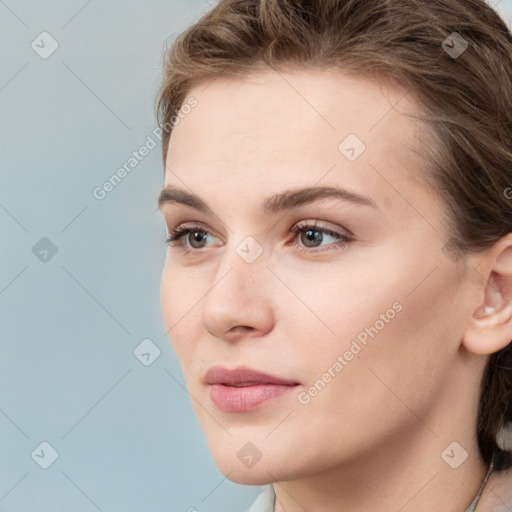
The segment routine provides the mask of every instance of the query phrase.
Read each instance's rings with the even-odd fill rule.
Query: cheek
[[[304,357],[308,358],[308,386],[302,399],[309,402],[304,408],[310,422],[334,432],[341,428],[339,417],[349,417],[346,424],[360,433],[365,429],[376,432],[376,426],[367,419],[378,415],[381,432],[389,432],[410,421],[414,423],[417,419],[404,404],[421,416],[426,413],[442,393],[457,354],[463,325],[463,304],[460,298],[462,288],[450,268],[438,268],[426,280],[421,281],[433,266],[424,265],[416,272],[403,272],[401,268],[387,267],[387,272],[376,270],[380,276],[368,274],[365,281],[348,276],[339,282],[342,286],[331,283],[324,288],[325,296],[316,295],[315,310],[337,335],[318,336]],[[310,329],[308,336],[313,336],[314,330]]]
[[[389,323],[398,321],[401,297],[396,281],[397,277],[385,262],[385,258],[377,257],[368,265],[355,261],[358,257],[346,257],[341,262],[303,265],[303,268],[296,268],[292,265],[280,267],[276,272],[290,289],[276,282],[273,297],[279,301],[281,316],[275,321],[286,329],[295,329],[294,346],[305,344],[315,352],[315,360],[322,359],[322,354],[332,355],[350,348],[351,341],[359,335],[362,341],[369,336],[368,332],[376,323],[377,331],[388,330]]]
[[[438,266],[429,274],[433,267],[425,266],[418,277],[411,276],[407,285],[401,285],[403,309],[396,321],[391,324],[385,338],[386,346],[374,357],[368,360],[368,364],[382,381],[406,403],[411,405],[419,414],[422,409],[425,414],[434,401],[442,397],[449,382],[458,357],[466,319],[465,294],[465,286],[454,273],[450,266]]]
[[[199,337],[199,313],[200,301],[204,291],[199,285],[197,279],[193,279],[182,270],[178,271],[171,264],[166,264],[162,276],[160,291],[160,295],[162,314],[167,334],[181,364],[190,358],[196,346],[196,341]]]
[[[176,307],[180,307],[180,301],[176,301],[176,289],[179,284],[179,279],[176,278],[171,271],[170,265],[166,263],[162,274],[160,290],[160,297],[162,313],[165,325],[168,331],[168,335],[172,335],[172,330],[169,331],[175,323],[176,311]]]

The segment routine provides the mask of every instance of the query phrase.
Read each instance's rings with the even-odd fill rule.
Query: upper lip
[[[204,378],[205,384],[221,384],[230,386],[243,385],[259,385],[264,384],[287,385],[297,385],[298,382],[282,378],[258,371],[245,366],[241,366],[233,369],[228,369],[221,366],[214,366],[208,370]]]

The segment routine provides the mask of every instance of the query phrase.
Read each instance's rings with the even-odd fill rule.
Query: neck
[[[476,441],[469,436],[465,440],[456,435],[435,435],[421,423],[417,432],[397,435],[397,440],[385,443],[378,451],[374,450],[352,462],[305,478],[275,483],[276,503],[275,512],[303,512],[308,509],[317,512],[347,511],[354,512],[429,512],[441,510],[445,512],[461,512],[467,508],[479,491],[488,469],[480,458]],[[455,438],[468,453],[468,458],[455,470],[440,456]],[[454,464],[462,452],[456,448],[445,453],[445,458]]]

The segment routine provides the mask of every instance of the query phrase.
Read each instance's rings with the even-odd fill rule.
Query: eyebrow
[[[291,210],[300,206],[315,202],[323,199],[334,198],[349,202],[357,205],[368,206],[376,209],[380,209],[372,199],[342,188],[327,186],[323,187],[311,187],[288,190],[282,193],[276,194],[265,199],[262,206],[263,214],[277,214],[281,212]],[[206,202],[194,193],[189,192],[174,185],[167,185],[162,190],[158,199],[158,208],[161,209],[164,205],[172,203],[184,205],[192,208],[206,214],[213,214],[213,212]]]

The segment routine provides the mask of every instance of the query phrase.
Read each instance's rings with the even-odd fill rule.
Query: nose
[[[275,280],[267,267],[267,260],[263,252],[255,261],[249,263],[233,249],[226,252],[219,260],[219,264],[215,268],[204,299],[201,303],[201,309],[200,320],[201,326],[213,336],[226,341],[233,342],[241,338],[262,336],[271,330],[274,322],[274,310]]]

